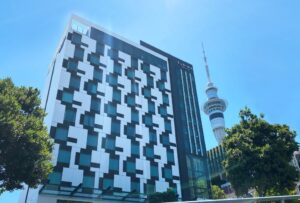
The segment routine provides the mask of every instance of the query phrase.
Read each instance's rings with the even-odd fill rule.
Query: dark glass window
[[[146,126],[152,126],[153,122],[152,121],[152,116],[149,115],[145,115],[144,118],[144,122]]]
[[[106,80],[106,82],[110,84],[112,86],[114,86],[118,84],[118,79],[116,75],[107,75]]]
[[[165,104],[169,104],[169,98],[167,94],[163,94],[162,97],[163,95],[163,103]]]
[[[84,54],[84,49],[77,47],[75,47],[74,55],[74,59],[75,58],[79,60],[83,60]]]
[[[103,72],[101,69],[96,69],[95,67],[93,74],[93,78],[97,80],[98,81],[102,82]]]
[[[105,142],[104,143],[104,148],[110,150],[114,150],[115,148],[115,139],[111,138],[107,138],[105,139],[104,137]]]
[[[109,52],[109,56],[113,59],[118,59],[118,50],[112,49],[110,49]]]
[[[164,177],[167,179],[172,179],[172,170],[168,168],[165,168],[163,169],[164,173]]]
[[[167,79],[167,73],[165,71],[161,71],[161,80],[166,81]]]
[[[82,187],[85,188],[94,188],[94,177],[92,176],[84,176],[83,178]]]
[[[91,154],[88,154],[80,153],[79,162],[80,165],[85,166],[90,166],[91,160]]]
[[[132,122],[136,122],[139,123],[139,112],[137,110],[133,110],[132,108],[131,113],[131,120]]]
[[[151,113],[155,113],[155,103],[152,101],[148,101],[148,111]]]
[[[156,144],[157,140],[157,136],[155,131],[151,131],[150,129],[149,134],[149,138],[150,142],[155,142]]]
[[[113,188],[113,179],[109,178],[104,178],[103,181],[103,189]]]
[[[73,93],[67,92],[63,92],[62,97],[62,101],[69,103],[72,103],[73,99]]]
[[[91,110],[93,110],[99,113],[100,111],[101,104],[101,100],[97,98],[92,98],[91,101]]]
[[[114,103],[109,102],[108,104],[105,104],[105,109],[106,113],[110,116],[116,116],[117,112],[117,108],[116,105],[112,104]]]
[[[170,162],[174,163],[174,155],[173,151],[168,150],[167,153],[167,161]]]
[[[72,34],[71,41],[75,44],[81,44],[82,35],[81,35],[78,33],[73,32]]]
[[[135,94],[138,94],[139,92],[139,87],[138,83],[134,82],[131,82],[131,92]]]
[[[142,66],[142,70],[146,73],[150,73],[150,65],[148,64],[143,63]]]
[[[158,177],[158,167],[153,165],[150,166],[150,171],[151,177]]]
[[[96,135],[90,135],[90,133],[87,137],[87,144],[88,146],[97,147],[98,145],[98,136]]]
[[[57,127],[56,130],[55,135],[55,139],[61,140],[65,140],[63,141],[67,140],[68,134],[68,129],[66,128],[61,127]]]
[[[135,58],[131,58],[131,67],[137,68],[138,66],[138,59]]]
[[[115,171],[119,171],[119,159],[115,159],[111,158],[109,161],[109,170]]]
[[[83,124],[86,126],[90,127],[94,127],[95,120],[94,116],[90,115],[84,115]]]
[[[87,84],[87,92],[92,94],[96,94],[97,92],[97,83],[89,82]]]
[[[131,95],[130,95],[128,96],[127,97],[127,104],[130,106],[135,106],[135,96]]]
[[[162,106],[160,107],[159,108],[159,114],[163,116],[167,116],[167,108],[163,106]]]
[[[78,67],[78,63],[75,61],[69,60],[67,65],[67,69],[70,70],[76,71]]]
[[[165,130],[171,132],[172,130],[171,125],[171,121],[169,120],[165,120]]]
[[[139,148],[139,144],[137,143],[132,143],[131,148],[131,154],[135,155],[139,155],[140,154],[139,150],[140,152]]]
[[[112,133],[116,133],[119,134],[120,132],[120,121],[116,120],[112,120],[111,125],[111,131]]]
[[[113,69],[114,73],[117,73],[118,75],[122,75],[122,68],[121,64],[117,63],[114,63],[114,65]]]
[[[100,56],[95,54],[90,54],[89,56],[89,60],[92,65],[96,65],[96,66],[100,64]]]
[[[155,185],[153,184],[146,184],[145,187],[145,193],[147,194],[151,194],[155,192]]]
[[[146,157],[151,158],[155,157],[154,156],[154,149],[150,147],[146,147],[145,151],[146,153]]]
[[[162,135],[161,138],[162,138],[162,142],[163,144],[168,145],[170,143],[169,140],[169,136],[167,135]]]
[[[135,77],[135,70],[133,69],[127,69],[126,72],[127,77],[130,79],[134,79]]]
[[[151,89],[149,88],[144,88],[143,90],[143,94],[145,98],[151,98]]]
[[[140,182],[134,181],[132,182],[131,183],[131,191],[135,191],[136,193],[140,193]]]
[[[165,90],[165,83],[160,81],[161,82],[157,82],[157,88],[161,91]]]
[[[96,53],[99,54],[104,55],[104,47],[105,49],[104,44],[98,43],[97,43],[96,46]]]
[[[150,87],[154,87],[154,81],[153,77],[149,76],[147,76],[147,85]]]
[[[135,162],[129,161],[127,161],[126,164],[126,172],[131,173],[135,173],[136,171],[136,166]]]
[[[60,148],[57,161],[61,163],[67,163],[67,165],[70,161],[71,152],[70,151],[62,150]]]
[[[65,112],[64,116],[64,120],[68,122],[75,122],[76,116],[76,110],[74,109],[66,109]]]
[[[134,137],[136,132],[135,126],[127,125],[125,129],[126,129],[126,130],[125,134],[130,137]]]
[[[80,77],[72,75],[71,75],[69,87],[70,86],[71,88],[78,89],[80,88]]]
[[[113,89],[113,101],[121,102],[121,91],[117,89]]]
[[[52,184],[56,185],[60,184],[62,176],[62,173],[58,172],[53,172],[51,173],[50,173],[48,177],[49,179],[49,183]]]

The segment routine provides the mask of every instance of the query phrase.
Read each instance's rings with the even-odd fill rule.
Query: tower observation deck
[[[205,65],[208,82],[206,89],[207,100],[204,104],[203,106],[203,110],[209,117],[210,121],[213,131],[215,137],[219,145],[221,143],[223,139],[226,135],[225,130],[225,124],[223,112],[225,112],[227,106],[227,102],[224,100],[218,97],[217,92],[218,90],[211,80],[209,70],[205,53],[203,45],[202,44],[204,59]]]

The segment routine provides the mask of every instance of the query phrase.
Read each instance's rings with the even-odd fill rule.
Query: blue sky
[[[273,123],[286,123],[294,130],[300,133],[300,112],[299,108],[300,94],[300,85],[299,81],[300,71],[300,50],[299,1],[269,0],[246,0],[242,1],[224,0],[220,1],[208,0],[153,0],[149,1],[133,0],[111,0],[107,1],[97,0],[81,1],[75,0],[45,1],[11,1],[4,2],[0,8],[0,78],[11,77],[17,85],[34,86],[42,90],[48,68],[64,29],[69,18],[72,13],[79,15],[135,42],[142,40],[193,64],[196,77],[199,102],[202,106],[206,99],[204,92],[206,83],[205,72],[201,47],[202,41],[205,46],[212,79],[219,89],[219,96],[227,100],[229,105],[225,114],[226,126],[230,127],[239,121],[238,114],[239,110],[245,106],[249,107],[256,113],[264,113],[267,120]],[[213,135],[208,118],[201,112],[206,144],[208,149],[217,145]],[[0,195],[0,202],[17,203],[18,192]]]

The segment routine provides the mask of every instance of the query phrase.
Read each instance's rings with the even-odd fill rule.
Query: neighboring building
[[[192,65],[178,59],[143,42],[139,45],[131,42],[83,19],[73,15],[49,69],[46,84],[46,89],[42,103],[47,113],[45,124],[49,127],[50,135],[54,140],[53,160],[54,170],[44,184],[37,188],[24,191],[21,197],[21,203],[27,198],[27,203],[45,202],[50,203],[62,203],[73,202],[80,203],[124,201],[129,202],[142,202],[146,200],[148,194],[155,192],[163,192],[170,188],[174,189],[182,200],[189,200],[209,197],[209,179],[205,145]]]
[[[294,153],[293,151],[292,164],[298,171],[300,171],[300,151],[295,151]]]
[[[226,135],[225,128],[225,124],[223,112],[225,111],[227,106],[227,102],[224,100],[218,97],[217,92],[217,88],[212,82],[210,77],[209,70],[206,57],[205,54],[204,47],[203,50],[205,64],[208,82],[206,90],[206,92],[208,99],[203,106],[203,109],[206,114],[210,116],[209,117],[214,134],[215,137],[219,145],[221,144],[223,139]]]

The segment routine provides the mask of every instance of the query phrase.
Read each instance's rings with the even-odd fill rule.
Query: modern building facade
[[[43,106],[47,113],[45,122],[54,141],[53,158],[54,170],[45,183],[36,189],[28,189],[21,198],[29,203],[42,202],[52,203],[81,202],[116,202],[120,201],[133,202],[142,202],[147,199],[147,195],[156,192],[163,192],[170,188],[174,190],[182,200],[188,200],[209,197],[208,170],[205,144],[204,140],[192,66],[143,42],[139,45],[131,42],[77,16],[72,16],[49,70],[46,83],[46,90],[43,97]]]

